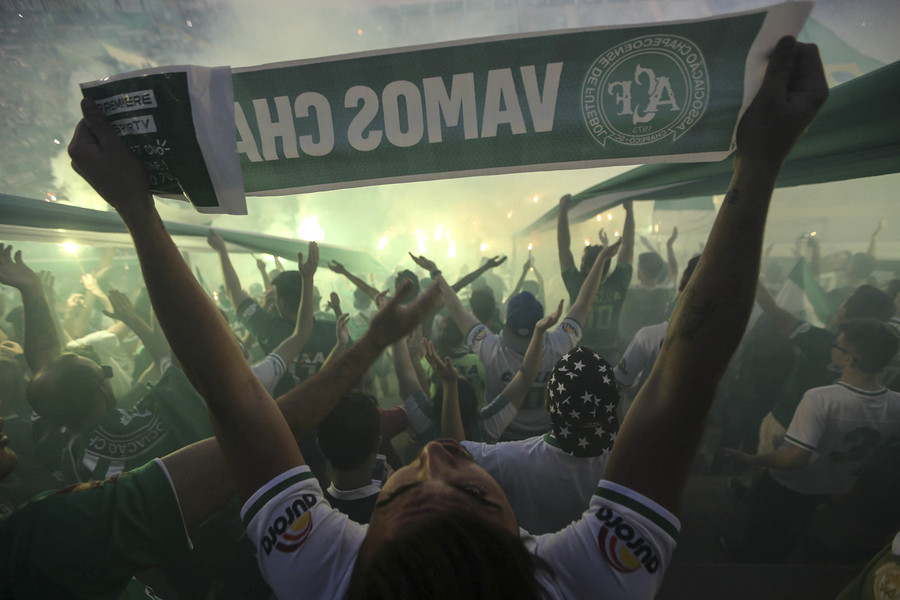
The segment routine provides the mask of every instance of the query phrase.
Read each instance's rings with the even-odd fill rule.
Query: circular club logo
[[[672,142],[685,133],[701,119],[708,105],[710,91],[707,65],[699,47],[692,41],[676,35],[659,34],[638,37],[621,43],[605,52],[594,61],[585,77],[581,93],[581,107],[586,126],[594,139],[605,147],[607,139],[629,146],[646,145],[672,136]]]

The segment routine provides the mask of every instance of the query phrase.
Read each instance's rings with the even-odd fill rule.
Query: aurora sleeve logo
[[[674,35],[649,35],[629,40],[606,51],[594,61],[585,78],[581,93],[583,118],[592,137],[603,146],[609,140],[630,146],[650,144],[671,137],[672,142],[685,133],[701,119],[709,103],[710,86],[708,69],[700,48],[689,39]]]

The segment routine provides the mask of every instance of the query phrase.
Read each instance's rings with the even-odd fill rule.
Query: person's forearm
[[[782,469],[793,469],[800,468],[808,464],[808,455],[794,451],[793,446],[788,446],[787,448],[761,455],[749,455],[745,457],[746,462],[751,465]]]
[[[392,345],[392,354],[395,371],[398,381],[400,397],[404,399],[416,392],[428,390],[422,386],[421,381],[416,371],[408,350],[405,339],[401,339]]]
[[[581,324],[585,323],[588,311],[599,289],[604,269],[604,264],[612,258],[607,247],[596,258],[581,287],[575,301],[570,308],[566,316],[573,319]]]
[[[759,274],[759,261],[768,206],[781,165],[758,160],[743,159],[739,154],[735,160],[735,173],[701,258],[668,327],[664,349],[669,349],[669,355],[677,355],[680,362],[702,361],[709,380],[717,383],[742,336],[753,305]],[[703,393],[699,398],[712,398]]]
[[[358,288],[362,290],[374,301],[380,292],[375,288],[367,283],[361,278],[347,271],[343,271],[343,275],[349,280]]]
[[[237,312],[238,308],[236,301],[243,291],[241,285],[240,279],[235,270],[227,250],[222,249],[218,251],[223,278],[228,296],[234,310]]]
[[[311,335],[314,316],[313,295],[314,277],[303,276],[303,285],[301,295],[301,300],[293,332],[290,336],[281,342],[272,352],[282,358],[287,365],[292,364]]]
[[[458,391],[458,382],[455,380],[443,380],[443,397],[441,421],[441,437],[454,439],[458,441],[465,441],[465,433],[460,413]]]
[[[533,334],[525,353],[521,369],[525,378],[530,386],[534,381],[538,374],[541,362],[546,331],[536,329]]]
[[[522,286],[525,280],[528,271],[526,268],[522,273],[515,287],[509,296],[506,300],[506,304],[507,303],[520,292]]]
[[[560,207],[558,215],[557,232],[557,240],[560,269],[564,270],[568,267],[574,265],[574,258],[571,251],[571,239],[569,227],[567,210]]]
[[[676,283],[678,282],[678,262],[674,251],[673,244],[667,244],[668,279]]]
[[[148,324],[144,322],[141,318],[135,315],[133,318],[129,318],[127,322],[123,321],[140,340],[154,362],[159,365],[163,359],[170,354],[170,350],[164,337],[162,338],[151,330]]]
[[[78,339],[84,336],[88,333],[88,328],[93,312],[96,298],[90,291],[86,290],[84,294],[84,301],[81,312],[77,316],[71,324],[71,326],[68,330],[73,339]]]
[[[155,209],[146,209],[134,212],[120,212],[133,238],[147,288],[156,317],[169,342],[171,348],[191,381],[213,410],[221,397],[226,397],[250,381],[257,381],[243,358],[235,338],[208,296],[204,293],[188,268]],[[198,351],[197,339],[212,339],[203,353]],[[230,262],[223,252],[223,265]],[[238,361],[242,368],[236,368]]]
[[[23,348],[26,361],[34,375],[51,364],[61,353],[61,347],[53,317],[41,284],[38,280],[33,286],[24,287],[20,290],[23,302],[24,322],[24,339]]]
[[[477,269],[463,277],[451,286],[450,286],[454,291],[458,292],[472,283],[492,266],[488,263],[486,263]]]
[[[471,328],[478,323],[478,319],[468,311],[464,307],[456,292],[446,281],[441,274],[433,279],[440,287],[441,295],[444,305],[448,310],[462,333],[466,335]]]
[[[761,282],[757,284],[756,300],[765,314],[775,322],[777,332],[784,337],[788,337],[793,330],[800,321],[797,317],[788,311],[777,305],[776,300],[765,286]]]
[[[267,271],[264,265],[262,266],[258,266],[258,271],[260,272],[261,278],[263,282],[263,290],[267,290],[271,288],[271,282]]]
[[[362,338],[326,364],[314,375],[277,399],[277,403],[282,412],[296,439],[302,439],[309,435],[337,404],[343,396],[352,390],[385,348],[375,343],[367,333]]]
[[[626,216],[622,234],[622,245],[618,255],[617,264],[633,264],[635,232],[635,221],[633,205],[626,202]]]

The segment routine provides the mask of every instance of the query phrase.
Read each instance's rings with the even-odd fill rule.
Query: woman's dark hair
[[[380,439],[380,415],[375,398],[370,395],[357,393],[349,393],[341,399],[335,407],[321,422],[317,428],[318,444],[323,453],[335,469],[345,471],[359,466],[372,455]]]
[[[371,548],[368,537],[361,547],[345,599],[476,600],[526,600],[539,598],[539,589],[535,579],[535,560],[518,537],[496,525],[470,513],[437,512],[417,523],[410,525]]]

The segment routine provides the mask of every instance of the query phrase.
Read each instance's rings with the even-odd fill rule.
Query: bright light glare
[[[320,226],[318,216],[316,215],[311,215],[302,219],[297,229],[297,236],[303,240],[320,242],[324,241],[325,235],[324,229]]]
[[[614,233],[615,237],[619,237],[620,233],[619,231],[615,231]]]
[[[193,27],[193,24],[191,20],[186,20],[186,23],[188,27]]]
[[[61,144],[60,140],[55,138],[54,138],[53,142],[58,145]]]
[[[386,248],[388,241],[386,234],[385,236],[382,236],[378,242],[377,247],[378,250],[383,250]]]
[[[449,258],[455,258],[456,256],[456,248],[455,244],[452,240],[449,242],[447,254]]]
[[[530,251],[534,250],[533,249],[533,243],[529,243],[527,249]]]
[[[511,219],[513,214],[513,212],[512,211],[508,211],[506,217],[507,219]]]
[[[78,251],[80,247],[79,245],[73,242],[65,242],[60,245],[64,251],[74,256]]]
[[[817,232],[813,231],[810,234],[810,236],[816,236]]]
[[[539,197],[538,196],[534,196],[532,199],[533,203],[537,203],[539,201]]]
[[[612,212],[607,214],[607,219],[610,220],[614,219],[613,218]]]
[[[589,240],[586,239],[585,241],[585,245],[586,247],[591,245]]]
[[[435,232],[433,237],[434,241],[438,241],[443,237],[444,229],[443,225],[439,223],[436,227]]]
[[[598,214],[596,217],[596,219],[598,222],[602,221],[602,214]]]
[[[484,242],[483,241],[480,245],[480,250],[483,252],[487,250],[488,248],[488,244]]]

